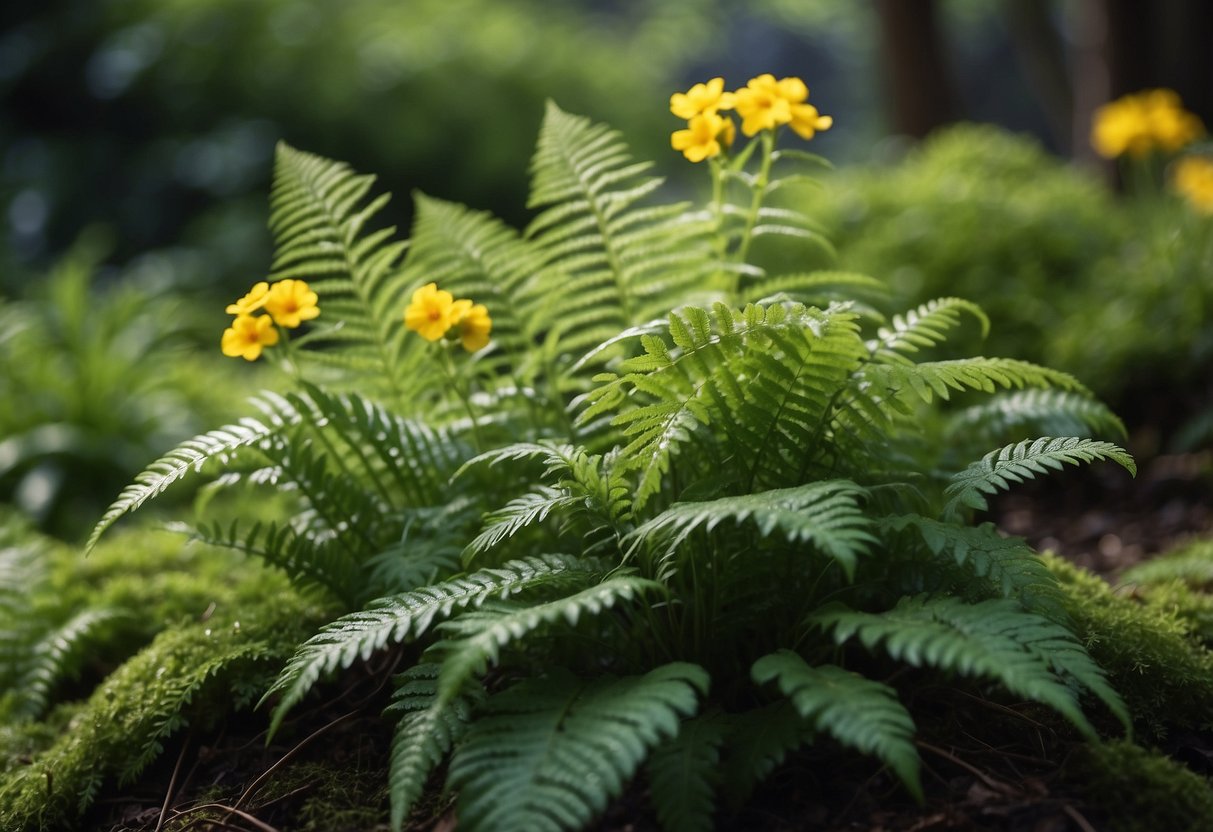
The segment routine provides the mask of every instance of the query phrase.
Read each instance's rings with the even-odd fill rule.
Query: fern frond
[[[552,327],[548,336],[552,352],[582,353],[629,326],[664,314],[710,274],[707,221],[686,221],[681,205],[640,207],[639,202],[658,188],[663,180],[643,175],[652,165],[633,162],[629,151],[616,130],[564,112],[549,100],[531,166],[532,178],[528,208],[542,208],[525,233],[544,253],[550,269],[545,278],[551,295],[546,298]]]
[[[257,444],[286,425],[279,423],[268,425],[251,418],[243,418],[238,423],[207,433],[186,441],[151,464],[135,478],[135,482],[125,488],[93,529],[85,546],[86,552],[90,552],[96,545],[102,534],[122,516],[137,509],[149,500],[161,494],[175,482],[183,478],[191,471],[198,472],[211,459],[223,459],[237,450]]]
[[[1092,397],[1091,392],[1070,374],[1015,359],[976,357],[936,362],[869,364],[856,374],[857,381],[871,385],[890,394],[912,400],[916,397],[929,404],[937,394],[943,400],[950,399],[952,391],[976,390],[991,393],[999,389],[1034,387],[1060,389]]]
[[[661,593],[665,588],[657,582],[617,571],[611,577],[573,594],[543,603],[518,606],[503,604],[469,611],[437,626],[450,635],[432,649],[443,656],[439,679],[439,697],[444,698],[454,696],[469,678],[483,674],[490,665],[496,663],[502,649],[511,643],[540,628],[563,620],[573,627],[583,617],[595,616],[610,609],[622,601],[632,601],[647,592]]]
[[[63,679],[76,673],[87,657],[86,651],[98,632],[117,620],[127,617],[130,613],[115,609],[84,609],[65,622],[53,627],[34,643],[25,661],[22,673],[13,690],[17,697],[11,708],[11,716],[19,719],[36,718],[46,709],[53,687]]]
[[[720,780],[721,748],[729,727],[720,714],[698,716],[683,722],[677,736],[657,747],[649,758],[647,768],[651,797],[663,832],[708,832],[714,828],[713,819],[716,789]]]
[[[445,758],[452,748],[465,734],[471,722],[472,713],[484,700],[484,690],[477,685],[470,685],[460,696],[440,701],[437,692],[438,665],[429,663],[416,666],[396,677],[396,688],[391,705],[385,710],[385,715],[401,715],[393,735],[388,782],[391,810],[390,822],[392,830],[399,832],[405,819],[424,789],[428,776]]]
[[[365,233],[365,228],[389,200],[388,194],[366,200],[375,177],[356,174],[348,165],[303,152],[280,142],[276,152],[269,224],[276,243],[272,279],[306,277],[320,297],[321,314],[313,337],[323,340],[331,337],[342,349],[308,354],[321,360],[327,359],[386,384],[401,403],[407,402],[406,391],[410,389],[405,357],[408,345],[399,317],[407,300],[408,280],[395,266],[406,248],[403,242],[391,242],[394,227]],[[414,380],[422,373],[411,367]]]
[[[990,323],[988,317],[978,305],[960,298],[946,297],[929,301],[901,315],[894,316],[889,327],[880,328],[875,339],[868,343],[869,351],[877,362],[890,361],[903,364],[908,363],[907,355],[943,342],[947,337],[947,331],[959,325],[962,313],[967,312],[980,323],[983,339],[988,334]]]
[[[1104,675],[1072,633],[1060,625],[1024,609],[1012,599],[993,599],[970,605],[956,598],[920,596],[902,599],[891,611],[874,613],[840,610],[817,613],[812,619],[833,632],[835,642],[841,644],[856,636],[868,649],[880,649],[893,658],[917,667],[924,666],[998,682],[1011,692],[1055,709],[1090,739],[1096,734],[1080,707],[1072,683],[1093,692],[1129,728],[1130,720],[1122,700],[1109,686]]]
[[[1014,432],[1056,436],[1080,436],[1086,433],[1127,437],[1127,431],[1122,421],[1103,403],[1076,392],[1051,389],[1027,389],[997,394],[988,400],[964,409],[951,416],[947,430],[950,435],[974,441],[974,437],[989,439],[990,445]]]
[[[975,527],[942,522],[918,515],[901,515],[882,518],[878,523],[880,528],[890,530],[915,529],[932,553],[949,555],[956,564],[967,568],[975,576],[988,579],[1002,595],[1017,599],[1029,610],[1059,621],[1064,618],[1055,576],[1021,537],[1003,537],[990,522]]]
[[[553,672],[548,678],[528,680],[488,699],[485,715],[477,720],[452,758],[449,777],[450,786],[459,792],[459,822],[472,832],[556,832],[583,828],[619,794],[651,749],[663,740],[678,735],[680,719],[694,714],[709,681],[706,672],[696,665],[676,663],[662,666],[642,676],[584,682],[563,671]]]
[[[758,685],[774,681],[782,693],[790,699],[800,715],[818,731],[828,733],[841,743],[866,754],[872,754],[891,767],[910,793],[921,803],[923,796],[919,774],[919,758],[913,742],[914,722],[892,688],[834,665],[810,666],[797,654],[789,650],[781,650],[756,660],[750,674]]]
[[[1065,463],[1074,465],[1100,460],[1112,460],[1136,476],[1136,466],[1132,457],[1117,445],[1111,443],[1074,437],[1042,437],[1034,440],[1025,440],[987,453],[982,459],[953,475],[945,491],[951,497],[944,514],[955,514],[961,505],[981,510],[987,509],[988,503],[983,494],[994,494],[1009,489],[1011,485],[1062,468]]]
[[[864,274],[838,271],[816,271],[808,273],[765,275],[758,279],[747,283],[742,298],[744,302],[766,305],[769,300],[776,297],[785,297],[812,306],[825,307],[834,301],[863,300],[870,302],[884,302],[890,298],[890,290],[884,282]]]
[[[640,526],[626,540],[631,554],[644,545],[665,544],[663,559],[672,557],[676,549],[699,529],[709,533],[727,519],[738,525],[751,520],[764,537],[776,532],[792,543],[808,543],[838,562],[851,577],[858,560],[877,539],[869,532],[870,522],[858,503],[866,492],[854,483],[843,480],[830,480],[783,489],[721,498],[709,501],[677,503]]]
[[[432,586],[380,599],[367,609],[338,618],[301,645],[262,699],[262,704],[274,695],[280,696],[271,720],[270,734],[274,734],[287,713],[321,677],[341,667],[347,667],[360,657],[364,659],[387,644],[422,635],[436,619],[446,618],[458,609],[479,604],[492,597],[505,597],[524,590],[545,586],[589,583],[602,569],[597,562],[568,556],[546,555],[508,562],[499,568],[482,570]]]
[[[575,507],[582,502],[582,498],[564,489],[540,485],[533,491],[512,500],[503,507],[487,515],[483,529],[464,551],[463,557],[464,563],[469,563],[478,555],[490,550],[528,526],[541,522],[552,512]]]
[[[811,741],[815,733],[811,724],[805,721],[791,702],[784,700],[764,707],[731,715],[722,786],[730,806],[736,810],[747,802],[755,786],[772,773],[785,759],[788,754]]]

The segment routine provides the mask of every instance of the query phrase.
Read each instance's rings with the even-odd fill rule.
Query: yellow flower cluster
[[[769,73],[752,78],[746,86],[733,92],[725,92],[723,78],[718,77],[694,86],[685,93],[675,93],[670,98],[671,113],[688,121],[687,129],[675,131],[671,137],[671,147],[682,152],[689,161],[698,162],[719,155],[723,149],[731,146],[735,138],[736,126],[732,118],[720,115],[721,111],[735,110],[742,119],[741,131],[751,137],[764,130],[773,130],[785,124],[806,140],[832,126],[832,117],[821,115],[815,106],[808,103],[809,90],[800,78],[790,77],[777,80]]]
[[[1138,159],[1156,150],[1173,153],[1204,134],[1204,126],[1196,115],[1184,109],[1177,93],[1168,89],[1155,89],[1124,96],[1100,107],[1095,111],[1090,142],[1098,154],[1106,158],[1116,158],[1126,154]]]
[[[456,333],[465,349],[471,353],[487,347],[492,326],[492,321],[484,304],[475,304],[469,299],[455,299],[451,293],[437,288],[436,283],[432,282],[416,290],[404,312],[404,321],[407,328],[418,333],[429,342],[437,341],[452,332]]]
[[[226,308],[226,312],[235,316],[231,326],[223,332],[221,348],[224,355],[253,361],[260,357],[263,347],[277,345],[280,335],[275,326],[290,329],[299,327],[303,321],[314,319],[319,315],[318,296],[304,280],[286,279],[271,284],[264,281],[256,283],[246,295]],[[254,315],[263,309],[268,315]]]
[[[1193,208],[1204,214],[1213,214],[1213,160],[1206,156],[1193,155],[1182,158],[1175,163],[1172,170],[1172,187],[1184,197]]]

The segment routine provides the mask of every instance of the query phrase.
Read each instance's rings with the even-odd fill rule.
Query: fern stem
[[[473,440],[477,453],[482,453],[484,449],[475,413],[471,405],[469,391],[464,388],[450,353],[450,342],[444,342],[439,346],[443,357],[443,368],[451,383],[454,390],[470,420]]]
[[[762,154],[759,171],[754,184],[752,198],[736,257],[737,263],[744,263],[748,254],[757,220],[770,178],[773,155],[775,134],[773,130],[765,130],[760,134]],[[733,277],[732,295],[736,296],[741,275],[737,272]]]

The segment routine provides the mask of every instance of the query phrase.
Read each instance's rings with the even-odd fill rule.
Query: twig
[[[915,740],[915,745],[939,756],[968,771],[992,789],[1002,793],[1007,793],[1007,785],[991,777],[970,764],[965,762],[949,752],[943,749],[920,740]]]
[[[1083,832],[1098,832],[1081,813],[1070,804],[1066,804],[1062,806],[1062,811],[1072,820],[1076,823]]]
[[[178,775],[184,758],[189,745],[192,734],[186,736],[171,776],[164,798],[154,832],[160,832],[165,822],[168,809],[176,784]]]
[[[192,808],[176,815],[173,819],[178,819],[186,815],[207,809],[215,809],[227,812],[229,817],[234,814],[263,832],[281,832],[278,829],[235,807],[219,803],[206,803]],[[227,829],[237,829],[225,820],[219,821],[208,819],[197,819],[196,821],[192,821],[187,825],[187,829],[197,822],[206,822],[219,825]]]
[[[233,812],[237,811],[271,774],[292,758],[309,743],[336,725],[356,715],[359,711],[355,710],[341,716],[318,729],[298,743],[289,751],[254,780],[236,802],[233,808]]]

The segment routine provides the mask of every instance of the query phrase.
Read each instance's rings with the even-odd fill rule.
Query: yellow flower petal
[[[268,282],[262,281],[255,284],[246,295],[235,303],[227,306],[225,311],[229,314],[238,315],[248,315],[260,308],[264,305],[269,289]]]
[[[318,297],[304,280],[286,279],[274,283],[270,288],[264,303],[265,310],[270,314],[277,325],[287,328],[298,328],[303,321],[313,319],[319,315]]]
[[[450,292],[437,289],[436,283],[432,282],[416,290],[404,312],[404,321],[407,328],[416,332],[428,341],[436,341],[443,337],[453,324],[452,312],[455,302]]]
[[[231,357],[241,357],[249,361],[254,361],[259,357],[264,346],[271,346],[279,342],[279,333],[273,326],[273,320],[267,315],[254,317],[247,315],[240,315],[235,319],[230,327],[224,331],[221,340],[221,350],[224,355]]]

